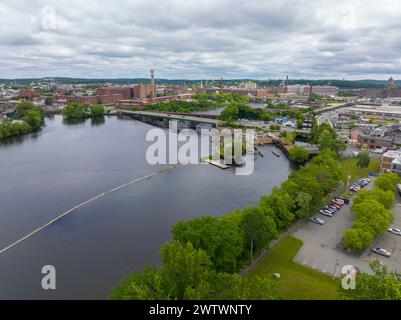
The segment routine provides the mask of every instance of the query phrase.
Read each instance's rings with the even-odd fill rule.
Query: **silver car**
[[[382,248],[372,248],[371,251],[375,253],[383,256],[389,258],[391,255],[392,254],[388,251]]]
[[[393,228],[389,228],[388,231],[393,234],[401,236],[401,230],[397,228],[391,227]]]
[[[330,217],[332,217],[334,214],[332,212],[325,210],[320,210],[320,214]]]
[[[316,217],[313,217],[309,219],[310,221],[317,224],[322,225],[326,222],[325,221],[321,219]]]

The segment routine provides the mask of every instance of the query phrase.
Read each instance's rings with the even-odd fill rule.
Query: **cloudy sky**
[[[282,78],[288,74],[291,78],[386,79],[391,76],[401,79],[401,0],[352,0],[348,1],[314,0],[125,0],[71,0],[67,1],[13,0],[0,0],[0,78],[12,78],[58,76],[97,78],[102,77],[147,77],[150,68],[155,68],[157,77],[199,79],[220,78],[253,78],[257,79]]]

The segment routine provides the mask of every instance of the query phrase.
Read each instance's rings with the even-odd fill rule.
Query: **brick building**
[[[378,149],[383,149],[387,150],[388,148],[392,148],[394,145],[394,137],[392,136],[386,136],[382,137],[369,135],[365,135],[361,134],[363,135],[358,135],[357,139],[358,143],[361,148]]]
[[[30,100],[38,96],[36,90],[32,89],[24,89],[19,91],[19,96],[20,96],[25,99]]]

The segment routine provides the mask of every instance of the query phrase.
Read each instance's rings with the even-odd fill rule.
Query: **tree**
[[[295,146],[289,150],[289,158],[293,161],[299,163],[303,163],[309,159],[309,153],[304,147],[300,146]]]
[[[397,174],[393,173],[387,173],[379,176],[375,181],[375,186],[385,191],[389,190],[395,192],[397,183],[401,182],[400,181],[400,177]]]
[[[165,244],[161,250],[162,262],[162,266],[160,270],[161,284],[170,299],[184,299],[191,290],[202,289],[205,295],[210,289],[210,285],[212,278],[216,275],[213,269],[213,265],[205,251],[196,249],[192,245],[191,243],[183,244],[175,240],[174,242]]]
[[[389,272],[386,266],[381,265],[378,260],[375,260],[370,263],[370,267],[373,272],[373,275],[359,271],[356,276],[356,288],[352,290],[343,291],[344,297],[349,299],[362,300],[401,300],[401,275],[396,272]]]
[[[148,267],[143,270],[139,272],[134,273],[119,283],[112,291],[110,298],[114,300],[148,300],[167,299],[168,297],[162,287],[161,281],[161,277],[160,273],[156,268],[152,267]]]
[[[67,105],[63,110],[62,112],[63,116],[67,119],[81,118],[85,118],[87,116],[86,111],[86,107],[85,105],[73,102],[71,102],[67,104]]]
[[[292,212],[295,208],[295,199],[292,198],[291,195],[284,191],[277,188],[274,188],[272,192],[269,196],[265,196],[261,198],[260,205],[263,208],[268,209],[271,211],[278,230],[282,230],[293,222],[295,218],[295,214]]]
[[[262,249],[268,249],[269,241],[277,237],[277,232],[275,224],[272,218],[265,215],[262,209],[258,207],[254,207],[248,206],[243,211],[243,216],[240,225],[241,230],[243,231],[245,243],[247,248],[249,248],[250,256],[252,258],[254,254]]]
[[[89,106],[91,117],[102,117],[106,114],[106,110],[103,106],[98,104],[94,104]]]
[[[373,236],[377,237],[382,235],[386,232],[390,225],[393,219],[393,211],[385,209],[383,205],[379,202],[370,198],[365,201],[352,206],[352,210],[356,217],[355,226],[360,226],[361,229],[369,229],[373,231]]]
[[[356,250],[360,250],[364,249],[370,245],[373,241],[374,238],[372,233],[369,230],[356,228],[355,227],[345,231],[344,238],[344,243],[347,248],[355,249]]]
[[[340,140],[335,136],[333,137],[332,133],[329,132],[331,131],[325,130],[320,133],[318,140],[319,150],[322,151],[327,150],[331,150],[337,153],[337,155],[340,151],[344,151],[346,148],[345,143],[341,140]]]
[[[395,194],[394,192],[389,190],[387,191],[383,191],[383,190],[376,187],[372,190],[369,190],[365,189],[360,191],[354,198],[353,202],[353,206],[368,200],[371,199],[381,203],[386,209],[391,209],[395,204]]]
[[[297,196],[295,201],[297,205],[298,209],[297,208],[296,214],[298,218],[305,218],[310,216],[311,214],[311,206],[312,196],[308,193],[304,192],[300,192]]]
[[[358,155],[357,162],[357,166],[360,168],[367,168],[369,166],[370,162],[370,158],[368,153],[361,153]]]
[[[243,235],[238,225],[231,220],[207,216],[199,218],[195,218],[187,222],[178,222],[173,228],[172,232],[174,239],[183,243],[191,242],[194,248],[203,250],[207,253],[214,265],[217,271],[224,272],[236,272],[238,268],[238,260],[242,253],[243,249]]]
[[[45,105],[49,106],[53,104],[53,99],[51,97],[47,97],[45,100]]]

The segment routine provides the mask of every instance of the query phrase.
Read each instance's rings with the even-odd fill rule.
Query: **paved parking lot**
[[[396,270],[401,272],[401,236],[394,235],[390,233],[387,233],[375,242],[373,246],[367,249],[359,256],[347,253],[337,245],[341,240],[345,230],[349,228],[353,225],[354,217],[350,210],[352,203],[345,205],[332,217],[327,217],[317,213],[315,216],[321,218],[325,221],[325,225],[320,225],[310,222],[300,222],[294,229],[292,235],[302,240],[304,245],[295,258],[294,261],[301,264],[332,275],[339,275],[343,266],[348,265],[352,265],[358,267],[361,271],[371,272],[369,266],[369,262],[374,259],[378,259],[388,266],[390,270]],[[394,209],[395,215],[393,226],[397,227],[401,227],[401,199],[397,194],[397,204]],[[391,258],[386,258],[370,252],[370,248],[378,246],[388,250],[392,253]],[[370,183],[367,188],[371,188],[374,183]]]

